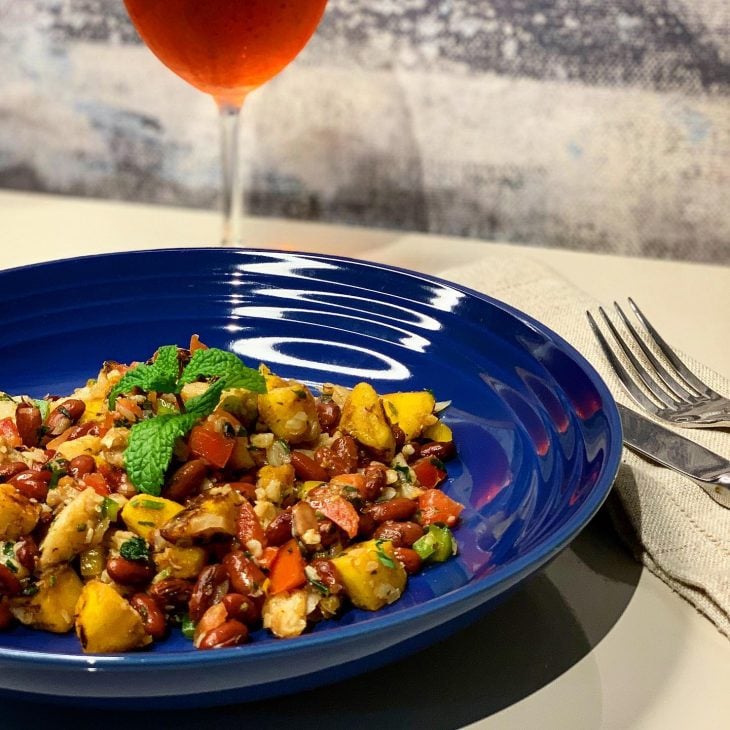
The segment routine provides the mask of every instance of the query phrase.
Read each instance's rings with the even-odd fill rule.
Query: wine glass
[[[124,0],[130,18],[147,46],[172,71],[198,89],[213,96],[219,111],[221,134],[224,226],[221,246],[241,245],[241,221],[243,210],[243,190],[238,148],[241,109],[248,94],[274,76],[296,57],[313,34],[322,16],[327,0]]]

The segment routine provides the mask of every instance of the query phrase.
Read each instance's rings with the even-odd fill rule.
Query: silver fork
[[[601,306],[599,310],[603,320],[633,368],[633,373],[628,372],[589,311],[585,312],[591,327],[610,363],[626,390],[636,403],[656,417],[676,425],[685,427],[704,428],[730,427],[730,399],[723,397],[700,380],[690,371],[642,313],[633,300],[629,298],[629,303],[647,338],[666,360],[662,363],[636,329],[619,305],[614,302],[617,313],[631,336],[634,348],[638,347],[651,365],[651,370],[643,366]],[[654,400],[645,393],[638,381],[653,396]]]

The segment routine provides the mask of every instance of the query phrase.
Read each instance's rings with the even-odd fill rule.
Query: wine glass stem
[[[223,225],[222,246],[242,246],[241,232],[243,211],[243,179],[239,153],[241,106],[219,100],[218,104],[221,134],[222,195],[223,209]]]

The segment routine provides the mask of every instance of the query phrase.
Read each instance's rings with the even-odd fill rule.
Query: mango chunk
[[[354,439],[372,450],[383,459],[391,459],[395,452],[395,440],[389,423],[386,417],[380,398],[374,388],[369,383],[361,382],[354,387],[348,396],[342,408],[341,417],[339,426],[341,430],[351,435]]]
[[[151,542],[153,531],[160,528],[173,517],[183,510],[183,506],[174,501],[156,496],[141,494],[134,497],[127,502],[122,509],[121,516],[127,528],[147,540]]]
[[[27,534],[33,530],[39,519],[41,511],[41,506],[31,501],[17,490],[11,484],[0,484],[0,540],[14,542],[20,537]]]
[[[375,611],[399,599],[406,587],[407,575],[400,561],[395,557],[391,541],[373,539],[365,542],[356,544],[348,548],[332,560],[342,579],[345,590],[354,605],[365,610]]]
[[[391,424],[399,426],[406,436],[406,440],[412,440],[420,436],[424,428],[433,423],[434,419],[432,415],[435,404],[434,395],[428,391],[419,391],[390,393],[382,396],[384,411]]]
[[[271,387],[267,381],[268,392],[258,396],[258,408],[260,420],[264,422],[277,438],[282,439],[294,445],[314,442],[320,436],[320,427],[317,415],[316,403],[309,389],[304,385],[295,381],[290,381],[286,384],[278,387]]]
[[[140,614],[110,585],[97,580],[92,580],[84,586],[76,606],[76,632],[84,651],[88,653],[110,653],[123,652],[142,647],[150,643],[153,639],[146,632]]]
[[[453,441],[453,434],[451,428],[439,420],[438,422],[424,429],[422,436],[433,441],[442,442],[446,442]]]
[[[71,630],[74,624],[74,610],[82,590],[82,582],[73,569],[67,565],[45,570],[36,584],[38,590],[33,596],[12,598],[11,603],[11,611],[20,622],[31,627],[55,633],[65,633]]]
[[[56,451],[56,455],[64,458],[70,461],[80,455],[90,455],[94,456],[100,452],[102,448],[101,437],[90,435],[86,435],[75,439],[64,442],[57,447]]]

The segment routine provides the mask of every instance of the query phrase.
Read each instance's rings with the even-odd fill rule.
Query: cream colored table
[[[491,613],[450,640],[403,661],[333,687],[271,701],[221,709],[135,715],[31,707],[0,699],[2,729],[39,727],[43,723],[108,728],[297,727],[451,728],[455,727],[568,729],[615,728],[723,728],[730,724],[730,643],[672,591],[632,561],[617,541],[604,515],[600,514],[567,551]],[[220,223],[214,213],[4,192],[0,193],[0,264],[3,268],[88,253],[207,244],[216,241]],[[523,247],[520,251],[542,261],[606,302],[634,294],[673,343],[730,377],[730,268],[635,259]],[[245,224],[250,246],[340,254],[405,267],[436,275],[454,265],[476,259],[485,248],[510,253],[514,247],[486,242],[367,229],[256,219]]]

